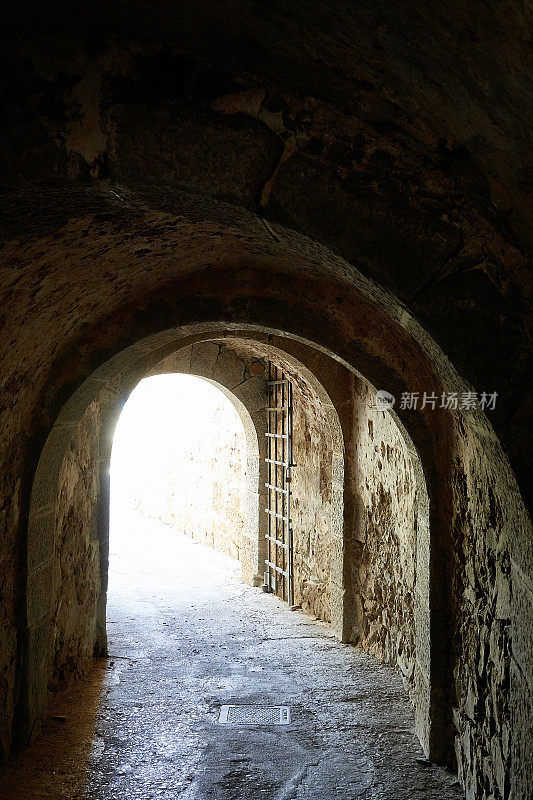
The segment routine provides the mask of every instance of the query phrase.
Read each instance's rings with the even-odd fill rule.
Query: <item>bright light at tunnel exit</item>
[[[148,548],[145,532],[150,528],[150,550],[153,558],[154,523],[163,523],[168,531],[183,534],[238,558],[238,543],[244,517],[245,443],[243,426],[238,414],[228,398],[214,385],[196,376],[172,374],[164,374],[143,379],[131,394],[122,411],[114,435],[111,462],[111,556]]]

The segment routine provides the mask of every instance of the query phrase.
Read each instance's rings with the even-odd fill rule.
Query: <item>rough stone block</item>
[[[330,545],[329,549],[331,582],[344,589],[344,566],[345,558],[344,543],[342,538],[337,536],[332,535],[330,539]]]
[[[26,696],[27,710],[27,717],[25,721],[28,725],[30,735],[36,733],[36,724],[42,720],[46,709],[47,697],[47,686],[51,665],[51,621],[48,617],[41,620],[41,624],[30,629],[28,635],[27,655],[28,671],[28,680]]]
[[[533,784],[533,756],[531,722],[533,718],[533,690],[525,675],[514,662],[511,662],[511,685],[510,690],[511,724],[512,735],[511,740],[511,771],[510,780],[513,800],[529,797],[531,788]]]
[[[429,682],[431,665],[431,623],[429,607],[419,595],[415,594],[414,614],[416,645],[416,660],[421,673],[425,676],[425,680]]]
[[[533,583],[533,534],[531,526],[531,522],[524,508],[517,525],[513,528],[512,535],[509,536],[509,547],[511,560],[525,576],[529,576],[529,580]]]
[[[29,627],[36,627],[42,619],[48,616],[51,612],[52,601],[54,594],[54,564],[52,559],[38,567],[32,572],[28,574],[27,595],[27,609],[28,623]]]
[[[330,509],[330,531],[332,536],[339,538],[344,538],[344,511],[342,502],[332,503]]]
[[[430,563],[430,546],[429,527],[423,528],[419,527],[416,540],[416,590],[422,602],[429,606],[429,585]]]
[[[251,117],[234,117],[172,104],[172,107],[134,104],[133,110],[129,105],[118,106],[110,112],[109,129],[113,131],[109,162],[112,179],[127,183],[140,181],[172,183],[183,189],[209,196],[216,196],[246,205],[252,202],[266,181],[272,174],[282,150],[281,141],[265,124]],[[142,142],[143,159],[138,160],[139,142]]]
[[[533,677],[533,593],[529,584],[512,563],[512,653],[524,674]]]
[[[32,511],[29,518],[28,551],[28,573],[35,571],[42,564],[50,561],[54,552],[55,528],[55,508],[52,503],[50,506],[40,514]]]
[[[325,407],[324,412],[326,423],[330,437],[330,446],[335,453],[338,453],[341,461],[343,464],[344,438],[336,409],[333,407]],[[342,483],[342,477],[340,479]]]
[[[248,485],[251,489],[255,487],[256,494],[259,480],[259,458],[255,455],[248,455],[246,461],[246,476]]]
[[[260,375],[250,378],[240,385],[238,395],[255,421],[255,413],[260,412],[260,419],[263,425],[256,425],[259,436],[262,426],[266,426],[266,415],[267,397],[266,382],[264,376]]]
[[[243,383],[245,367],[244,362],[236,353],[229,349],[224,349],[219,354],[213,368],[212,379],[231,390]],[[247,406],[248,410],[252,412],[252,409]]]
[[[259,516],[260,512],[257,492],[247,492],[246,495],[245,523],[244,522],[243,535],[250,540],[256,540],[257,538]]]
[[[31,511],[39,513],[49,507],[50,503],[54,504],[56,499],[59,474],[64,456],[70,443],[76,431],[76,425],[56,425],[52,430],[45,444],[37,471],[32,490],[31,503]]]
[[[511,616],[511,575],[502,571],[500,563],[498,561],[496,565],[495,588],[496,600],[495,615],[498,620],[508,620]]]
[[[187,374],[191,373],[191,361],[192,347],[188,346],[179,350],[175,353],[168,356],[162,361],[154,367],[153,373],[171,373],[173,372]]]
[[[213,377],[215,366],[220,353],[220,347],[217,343],[211,342],[199,342],[191,346],[190,371],[191,374],[210,379]],[[220,381],[223,385],[227,385],[224,381]]]
[[[336,638],[342,641],[346,641],[347,629],[347,624],[345,602],[345,592],[339,587],[332,584],[330,588],[331,606],[331,622],[332,630]]]
[[[429,676],[417,661],[415,664],[414,677],[413,701],[415,710],[415,729],[423,749],[427,757],[429,757],[430,741],[430,702],[431,694]]]
[[[340,486],[344,486],[344,459],[342,455],[338,455],[334,454],[332,460],[332,483]]]

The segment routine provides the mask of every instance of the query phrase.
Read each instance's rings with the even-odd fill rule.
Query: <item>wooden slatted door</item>
[[[267,487],[268,506],[265,510],[268,516],[267,551],[265,578],[265,587],[293,605],[293,569],[292,532],[290,512],[291,502],[291,471],[293,466],[292,433],[292,386],[282,370],[269,361],[267,424],[267,454],[268,480]]]

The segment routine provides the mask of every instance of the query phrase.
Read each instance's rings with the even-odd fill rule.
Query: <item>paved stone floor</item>
[[[275,598],[240,582],[238,564],[155,523],[145,523],[141,532],[132,523],[131,544],[127,555],[116,556],[110,588],[108,625],[110,656],[104,675],[87,765],[84,797],[88,800],[138,799],[191,800],[379,800],[451,799],[463,796],[453,775],[433,766],[422,766],[415,760],[422,754],[413,731],[413,713],[397,674],[356,649],[333,640],[328,625],[292,611]],[[293,717],[289,726],[247,726],[218,724],[221,704],[289,705]],[[68,797],[68,781],[57,781],[62,792],[32,790],[24,797]],[[149,541],[153,556],[138,553],[140,541]],[[155,556],[159,544],[166,555],[162,563]]]

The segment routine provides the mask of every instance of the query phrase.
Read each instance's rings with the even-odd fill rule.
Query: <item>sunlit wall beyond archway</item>
[[[146,550],[150,545],[143,536],[143,519],[162,523],[177,534],[184,534],[238,560],[246,510],[246,446],[244,429],[238,413],[224,394],[211,383],[192,375],[166,374],[146,378],[139,383],[124,406],[115,431],[111,461],[111,557],[132,549]]]

